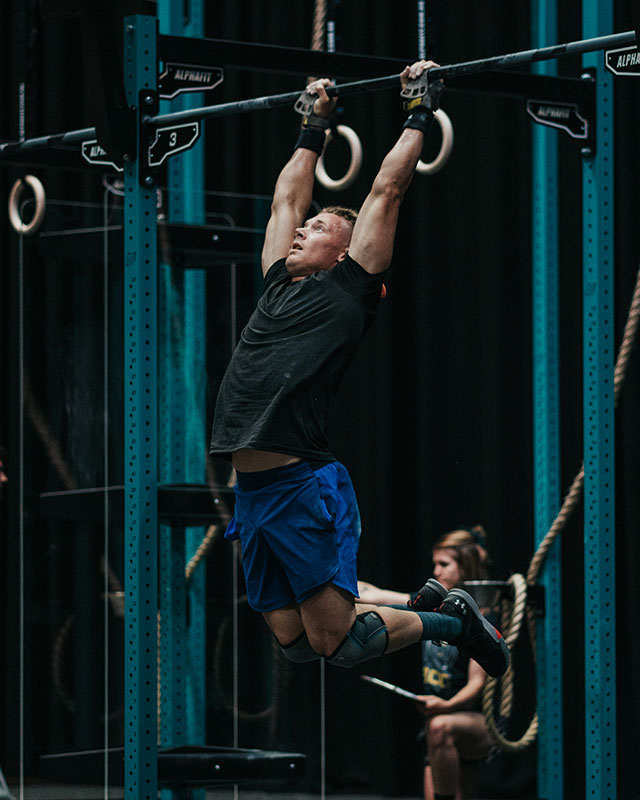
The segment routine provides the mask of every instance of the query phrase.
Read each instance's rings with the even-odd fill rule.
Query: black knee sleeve
[[[369,611],[358,615],[352,627],[334,653],[326,659],[330,663],[342,667],[349,668],[364,661],[380,656],[385,652],[388,642],[388,634],[386,625],[378,613],[373,611]]]
[[[279,644],[281,650],[286,657],[291,661],[295,663],[304,663],[318,660],[320,656],[311,646],[305,632],[299,635],[293,642],[286,646]]]

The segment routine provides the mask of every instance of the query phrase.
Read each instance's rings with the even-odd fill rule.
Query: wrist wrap
[[[327,117],[319,116],[312,111],[303,117],[302,126],[304,128],[318,128],[324,130],[330,126],[330,119]]]
[[[320,156],[322,153],[326,137],[324,129],[315,127],[302,127],[294,149],[302,148],[311,150]]]
[[[415,107],[411,108],[409,115],[404,123],[403,128],[411,128],[419,130],[426,134],[431,126],[434,116],[434,112],[422,105],[418,103]]]

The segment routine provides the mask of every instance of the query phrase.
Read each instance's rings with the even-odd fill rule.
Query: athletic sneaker
[[[442,614],[459,618],[462,622],[462,635],[450,643],[457,646],[461,653],[473,659],[492,677],[498,677],[505,673],[509,664],[509,649],[502,635],[484,618],[470,594],[458,587],[450,590],[438,610]]]
[[[437,610],[447,595],[447,591],[445,587],[434,578],[430,578],[420,590],[415,598],[407,602],[408,607],[415,611],[433,611]]]

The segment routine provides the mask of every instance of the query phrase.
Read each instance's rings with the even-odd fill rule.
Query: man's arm
[[[358,215],[349,249],[350,256],[371,274],[387,270],[391,259],[400,205],[413,177],[416,165],[421,155],[424,141],[424,128],[428,126],[432,114],[419,107],[414,113],[414,125],[426,121],[427,125],[421,124],[417,127],[405,127],[397,142],[384,159],[370,191]],[[435,62],[420,61],[405,69],[400,77],[404,88],[408,80],[417,78],[426,70],[436,66]],[[412,125],[411,118],[406,123]]]
[[[356,598],[356,602],[367,603],[378,605],[393,604],[406,605],[410,598],[410,594],[382,588],[366,582],[358,580],[357,585],[360,598]]]
[[[302,135],[297,147],[281,172],[276,183],[271,209],[271,215],[267,225],[262,254],[262,270],[264,275],[276,261],[287,256],[291,247],[296,229],[302,224],[311,204],[315,169],[319,153],[305,146]],[[309,131],[319,131],[324,138],[324,127],[314,127],[314,122],[320,122],[328,117],[335,106],[336,100],[328,97],[325,87],[331,83],[328,79],[322,79],[309,85],[306,90],[312,94],[317,93],[318,97],[314,104],[312,117],[309,121]],[[320,137],[316,136],[317,140],[323,141]]]

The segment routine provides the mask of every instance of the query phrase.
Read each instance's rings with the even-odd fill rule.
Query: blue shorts
[[[255,610],[264,612],[303,602],[318,591],[325,584],[330,582],[357,596],[356,560],[361,528],[360,516],[354,490],[347,469],[340,462],[332,462],[315,470],[304,460],[278,468],[253,473],[237,473],[235,512],[224,536],[229,539],[239,539],[242,547],[242,559],[249,605]]]

